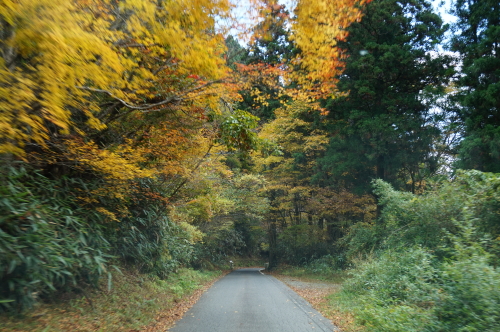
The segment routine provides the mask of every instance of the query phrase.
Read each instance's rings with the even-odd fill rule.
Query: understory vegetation
[[[187,227],[171,222],[159,204],[151,199],[139,205],[130,205],[131,213],[136,218],[126,217],[119,223],[106,222],[106,215],[79,208],[75,198],[78,192],[89,185],[79,179],[62,178],[58,181],[50,180],[39,172],[20,167],[7,169],[1,188],[3,198],[0,202],[0,211],[3,229],[0,233],[0,261],[3,267],[0,276],[0,291],[3,297],[2,304],[4,310],[20,312],[33,306],[37,301],[52,298],[60,291],[80,291],[91,286],[97,287],[104,278],[109,291],[114,283],[111,273],[122,271],[116,264],[135,267],[139,272],[165,279],[178,272],[179,268],[211,262],[222,268],[228,268],[228,259],[221,259],[235,252],[233,243],[221,246],[222,241],[229,241],[227,237],[216,238],[206,243],[218,249],[207,249],[203,254],[192,239],[196,234]]]
[[[372,331],[497,331],[500,327],[500,270],[498,266],[499,232],[491,223],[497,221],[500,210],[499,189],[500,179],[498,175],[470,171],[460,173],[452,180],[439,183],[434,188],[419,196],[395,191],[387,184],[379,181],[374,184],[380,196],[383,207],[381,218],[377,223],[360,225],[353,230],[346,242],[354,268],[350,270],[351,277],[344,284],[342,290],[332,298],[333,304],[354,312],[358,322]]]
[[[348,267],[333,256],[327,255],[295,268],[289,267],[281,272],[298,277],[313,278],[342,284],[342,288],[327,299],[329,308],[341,313],[353,315],[354,321],[345,326],[346,330],[357,330],[362,327],[370,331],[497,331],[500,327],[500,273],[498,255],[500,234],[494,225],[500,212],[500,178],[497,174],[474,171],[461,171],[451,180],[436,181],[425,193],[418,195],[394,190],[388,183],[378,180],[372,184],[382,206],[381,217],[373,222],[358,223],[340,243]]]
[[[185,300],[204,285],[215,280],[221,273],[217,271],[206,271],[202,272],[183,268],[166,278],[160,278],[154,275],[141,273],[128,266],[127,270],[123,267],[122,272],[112,272],[113,287],[106,291],[108,281],[104,280],[99,285],[101,289],[83,288],[77,291],[68,292],[60,291],[51,300],[44,304],[35,306],[30,312],[21,316],[15,315],[1,317],[2,331],[108,331],[141,330],[149,328],[153,330],[164,330],[172,325],[193,303],[195,299]]]

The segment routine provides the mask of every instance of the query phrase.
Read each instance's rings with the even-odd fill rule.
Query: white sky
[[[444,23],[451,23],[455,22],[456,18],[456,17],[448,13],[450,10],[452,4],[452,0],[433,0],[432,3],[434,7],[435,10],[440,14],[442,19],[443,19]]]
[[[251,9],[251,5],[249,0],[231,0],[236,6],[234,10],[233,9],[233,14],[237,22],[244,27],[237,29],[231,29],[231,34],[238,35],[246,29],[248,31],[254,22],[250,19],[249,13]],[[453,0],[430,0],[436,12],[440,14],[445,24],[446,23],[454,23],[457,18],[449,13]],[[279,0],[279,3],[285,4],[288,10],[292,11],[291,10],[295,1],[298,0]],[[244,37],[240,35],[239,39],[243,41]]]

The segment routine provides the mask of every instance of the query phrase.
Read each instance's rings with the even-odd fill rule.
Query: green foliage
[[[24,168],[8,168],[1,173],[0,188],[0,301],[0,309],[22,310],[31,307],[36,300],[63,287],[70,287],[81,280],[96,284],[98,276],[108,273],[108,261],[110,257],[107,253],[109,245],[104,236],[99,221],[103,218],[96,214],[88,216],[89,212],[76,208],[70,197],[65,196],[64,188],[72,183],[51,181],[39,173],[31,172]],[[83,218],[86,214],[88,219]]]
[[[437,270],[432,264],[432,256],[418,247],[402,252],[387,252],[378,258],[374,258],[359,265],[357,269],[352,272],[352,278],[346,281],[338,298],[342,305],[355,313],[358,320],[361,324],[370,327],[370,331],[426,331],[422,328],[429,319],[429,315],[424,309],[439,299],[439,292],[433,285],[436,281]]]
[[[246,50],[245,56],[240,60],[243,64],[253,66],[260,71],[264,71],[274,68],[280,70],[286,69],[290,64],[291,61],[298,52],[294,44],[290,39],[289,12],[284,5],[278,4],[276,0],[265,0],[261,2],[260,14],[263,19],[254,28],[252,42]],[[242,100],[238,106],[243,109],[254,114],[264,121],[267,122],[275,118],[274,111],[280,107],[287,98],[282,95],[280,89],[283,85],[283,77],[276,76],[270,79],[259,73],[259,77],[252,83],[251,87],[241,91]],[[257,96],[265,96],[265,99],[260,98]]]
[[[253,131],[259,122],[257,117],[245,111],[237,110],[232,113],[224,117],[220,126],[220,135],[218,139],[218,142],[226,146],[230,150],[248,151],[257,148],[257,134]]]
[[[170,221],[164,212],[156,211],[150,208],[144,210],[141,216],[136,216],[122,220],[119,224],[115,225],[117,231],[113,235],[113,240],[112,244],[116,255],[128,262],[139,267],[140,271],[144,273],[153,273],[162,278],[177,270],[180,266],[185,265],[190,263],[193,252],[193,244],[189,241],[190,237],[188,233],[180,226]]]
[[[161,186],[155,181],[150,179],[136,179],[133,193],[129,193],[129,203],[127,209],[128,214],[122,218],[116,223],[107,229],[107,235],[110,240],[113,253],[127,262],[138,267],[141,272],[154,274],[161,278],[165,278],[180,267],[189,265],[193,252],[193,242],[192,235],[189,230],[170,220],[167,215],[168,212]]]
[[[440,303],[435,307],[435,315],[439,318],[439,322],[436,324],[440,331],[489,331],[491,332],[500,330],[500,270],[491,266],[486,256],[479,254],[472,254],[468,257],[461,258],[445,265],[442,272],[442,286],[444,297]]]
[[[2,172],[0,180],[0,301],[0,309],[23,310],[33,305],[37,300],[47,298],[56,291],[63,289],[77,290],[88,283],[96,286],[100,277],[109,273],[111,255],[137,267],[142,273],[152,273],[163,279],[183,266],[188,266],[193,260],[195,235],[189,227],[169,221],[164,198],[152,179],[136,180],[131,192],[118,205],[116,199],[104,197],[82,208],[81,193],[99,185],[99,181],[65,177],[58,180],[50,179],[35,170],[21,167],[15,168],[11,167]],[[107,215],[94,212],[93,203],[121,212],[118,221],[106,220]]]
[[[497,256],[496,264],[498,267],[499,263],[500,243],[500,174],[490,173],[484,173],[477,171],[459,171],[455,182],[458,186],[458,190],[463,194],[466,199],[463,206],[467,208],[464,212],[464,217],[473,218],[474,226],[477,227],[479,236],[487,236],[491,240],[484,244],[488,251]]]
[[[445,181],[420,196],[396,191],[388,184],[380,180],[374,182],[375,191],[383,207],[380,219],[375,224],[365,223],[355,225],[345,240],[348,256],[357,266],[352,272],[353,277],[345,285],[339,297],[342,307],[355,313],[359,323],[376,331],[497,331],[500,326],[500,272],[498,266],[499,175],[474,171],[460,171],[452,181]]]
[[[342,270],[347,269],[347,260],[344,254],[338,254],[332,255],[328,254],[321,257],[313,260],[308,264],[306,266],[309,271],[314,274],[323,275],[332,275],[338,273]]]
[[[198,271],[190,269],[181,268],[178,273],[170,275],[167,279],[154,279],[156,284],[159,289],[167,289],[171,291],[177,297],[181,297],[191,293],[195,290],[201,287],[204,282],[211,279],[220,274],[220,271]]]
[[[372,223],[358,223],[351,228],[348,236],[341,240],[347,248],[348,257],[354,257],[378,250],[403,247],[410,245],[419,245],[431,250],[437,255],[441,257],[447,256],[445,248],[449,246],[449,241],[446,237],[447,232],[455,233],[457,229],[456,222],[463,222],[469,218],[466,211],[474,216],[474,226],[478,228],[478,238],[487,236],[491,240],[483,244],[489,252],[498,254],[500,229],[498,214],[500,210],[500,198],[499,194],[500,176],[490,173],[483,173],[476,171],[459,171],[453,181],[443,181],[435,184],[421,195],[416,195],[406,192],[395,191],[388,183],[378,180],[373,181],[374,191],[379,198],[379,203],[382,207],[379,221]],[[497,261],[496,255],[491,257],[492,261]]]
[[[277,0],[262,0],[261,16],[265,18],[254,27],[254,39],[249,48],[246,62],[247,64],[260,63],[264,63],[272,65],[281,65],[292,59],[297,52],[290,38],[290,30],[288,21],[290,14],[285,5],[278,4]]]
[[[497,331],[500,326],[500,270],[492,266],[481,244],[474,239],[472,221],[461,227],[459,235],[451,238],[453,244],[452,257],[445,261],[436,260],[428,251],[418,247],[403,251],[386,251],[381,255],[359,264],[358,268],[352,272],[353,278],[347,281],[338,297],[343,307],[354,312],[360,324],[369,327],[371,331]]]
[[[288,227],[279,234],[279,240],[277,244],[276,252],[277,258],[280,262],[295,265],[304,265],[316,259],[329,254],[331,251],[331,246],[324,241],[325,232],[314,225],[301,224]]]
[[[457,222],[457,226],[460,231],[457,235],[450,235],[453,245],[450,249],[452,258],[444,262],[441,268],[440,281],[443,293],[443,298],[435,307],[435,315],[440,319],[436,325],[439,330],[446,331],[497,331],[500,327],[500,269],[491,265],[491,254],[485,250],[485,240],[475,225],[477,221],[472,210],[467,207],[464,210],[464,221],[460,223]]]
[[[416,247],[405,251],[386,251],[380,257],[369,259],[360,264],[359,268],[352,272],[353,278],[344,284],[344,292],[351,292],[365,296],[373,301],[373,305],[395,305],[434,301],[438,298],[430,286],[435,280],[437,270],[432,266],[432,256],[421,248]]]
[[[265,230],[260,225],[259,221],[254,219],[249,218],[245,218],[241,220],[235,221],[234,226],[235,231],[241,234],[241,238],[245,245],[240,249],[241,253],[246,256],[258,256],[261,250],[260,244],[265,241],[266,237]]]
[[[246,245],[241,233],[232,228],[225,227],[221,229],[214,230],[206,234],[202,243],[197,243],[195,246],[193,266],[196,268],[210,268],[216,266],[228,267],[230,257],[242,254],[242,251]]]
[[[500,61],[498,43],[500,36],[500,4],[495,0],[456,0],[454,4],[453,13],[457,16],[458,20],[453,26],[455,34],[451,39],[449,46],[451,50],[460,53],[462,72],[457,83],[459,88],[454,99],[460,103],[459,113],[461,120],[465,125],[464,139],[461,143],[458,167],[491,172],[500,172],[500,79]]]
[[[325,101],[325,107],[329,112],[327,130],[332,134],[329,147],[324,156],[319,159],[318,171],[314,178],[317,184],[342,186],[357,193],[367,193],[370,188],[370,180],[380,178],[400,188],[416,192],[426,174],[435,172],[437,167],[436,154],[430,154],[435,147],[432,143],[440,136],[440,130],[432,109],[432,102],[423,98],[424,93],[435,96],[440,94],[451,73],[446,69],[450,61],[445,55],[431,56],[443,34],[442,22],[438,15],[432,12],[432,6],[425,0],[411,1],[382,0],[370,2],[366,7],[363,19],[349,26],[347,38],[337,44],[346,52],[345,70],[339,77],[338,87],[343,96]]]
[[[245,48],[239,43],[238,39],[231,35],[228,35],[225,40],[225,44],[227,48],[225,55],[226,63],[232,70],[236,70],[236,64],[243,62],[247,52]]]
[[[244,246],[236,242],[239,253],[248,256],[258,254],[260,243],[265,239],[265,232],[262,226],[262,221],[269,208],[269,202],[264,195],[263,190],[268,183],[263,176],[254,174],[242,173],[232,177],[229,185],[225,187],[224,196],[231,200],[234,204],[229,214],[219,218],[222,220],[231,220],[231,227],[238,235],[244,243]]]

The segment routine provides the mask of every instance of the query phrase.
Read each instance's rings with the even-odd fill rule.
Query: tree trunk
[[[270,223],[269,226],[269,270],[272,270],[278,266],[277,255],[276,257],[277,237],[277,221],[273,219]]]

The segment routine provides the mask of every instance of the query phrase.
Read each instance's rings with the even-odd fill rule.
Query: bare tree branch
[[[129,103],[124,100],[117,97],[111,92],[107,90],[93,88],[85,86],[76,86],[77,89],[106,94],[118,101],[126,107],[130,109],[143,111],[145,110],[149,110],[155,107],[162,106],[171,103],[177,103],[183,101],[183,97],[190,93],[200,90],[214,84],[222,82],[224,80],[214,80],[216,81],[211,81],[196,87],[182,91],[179,95],[172,96],[165,99],[157,103],[140,105],[134,105]]]

